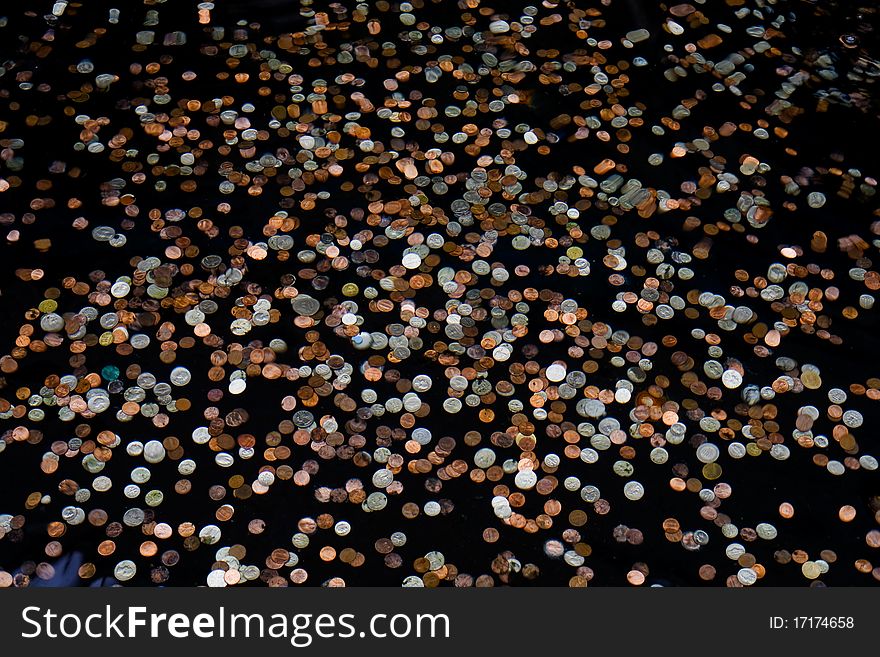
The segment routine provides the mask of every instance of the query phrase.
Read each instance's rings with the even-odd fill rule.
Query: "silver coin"
[[[725,550],[726,556],[732,560],[736,561],[746,552],[745,547],[738,543],[730,543]]]
[[[623,460],[619,460],[614,463],[612,468],[615,474],[622,477],[628,477],[632,475],[634,471],[633,465],[628,461]]]
[[[847,427],[852,428],[857,428],[861,426],[863,422],[863,417],[861,413],[857,411],[853,410],[849,410],[844,412],[843,417],[843,422]]]
[[[624,487],[624,494],[627,499],[633,501],[641,499],[645,492],[642,484],[636,481],[629,481]]]
[[[845,466],[837,460],[832,460],[827,463],[826,468],[831,475],[839,476],[845,473]]]
[[[311,316],[317,313],[320,309],[320,302],[316,299],[310,296],[301,294],[292,300],[292,306],[294,311],[303,316]]]
[[[697,448],[696,453],[697,459],[701,462],[706,464],[714,462],[720,457],[720,449],[715,445],[711,443],[703,443]]]
[[[756,527],[756,532],[761,539],[770,540],[777,538],[778,533],[777,529],[772,524],[766,523],[759,523]]]
[[[133,527],[142,525],[145,518],[145,514],[143,510],[139,508],[130,508],[123,515],[123,522],[128,526]]]
[[[210,571],[206,579],[208,587],[215,588],[222,588],[227,586],[227,583],[225,579],[225,571],[220,569]]]
[[[482,448],[477,451],[474,457],[474,462],[477,467],[484,469],[491,467],[495,463],[496,457],[495,452],[489,448]]]
[[[219,527],[215,525],[207,525],[199,531],[198,536],[202,543],[209,545],[216,543],[220,539],[221,531]]]
[[[150,440],[144,446],[143,457],[149,463],[153,464],[161,462],[166,457],[166,450],[162,443],[156,440]]]
[[[394,475],[390,470],[383,468],[375,472],[372,477],[372,484],[378,488],[386,488],[394,481]]]
[[[531,470],[522,470],[517,473],[514,480],[515,485],[522,490],[528,490],[534,487],[538,479],[537,475]]]
[[[137,571],[137,566],[132,560],[122,560],[114,567],[114,577],[120,581],[127,581],[132,579],[135,575]]]
[[[738,581],[745,586],[750,586],[754,584],[757,580],[757,575],[756,571],[750,568],[743,568],[738,571],[737,576]]]

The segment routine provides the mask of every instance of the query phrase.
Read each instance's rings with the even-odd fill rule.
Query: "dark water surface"
[[[859,558],[878,559],[865,545],[866,532],[876,528],[878,474],[861,469],[836,478],[810,461],[816,451],[799,448],[790,438],[798,406],[815,403],[822,413],[817,432],[830,434],[825,393],[878,375],[878,324],[875,312],[862,311],[855,321],[843,320],[842,306],[857,305],[865,284],[851,280],[846,272],[856,264],[833,240],[855,233],[870,242],[877,201],[856,190],[849,199],[838,195],[842,178],[827,171],[858,167],[865,176],[876,176],[876,102],[868,95],[867,107],[832,104],[818,112],[816,91],[870,92],[870,84],[838,79],[834,83],[816,80],[800,90],[790,100],[805,109],[788,126],[787,139],[760,140],[742,133],[717,144],[734,171],[743,152],[770,165],[766,192],[775,216],[761,229],[715,235],[709,260],[691,264],[697,276],[690,282],[677,281],[674,293],[683,296],[691,288],[719,293],[734,305],[747,304],[768,324],[778,317],[759,299],[735,299],[729,293],[735,270],[765,275],[768,264],[785,260],[779,255],[779,245],[801,244],[808,251],[797,263],[814,262],[835,272],[841,300],[827,311],[834,319],[830,332],[843,338],[838,346],[794,329],[771,358],[757,358],[739,335],[723,336],[724,357],[738,358],[746,370],[746,381],[769,385],[781,373],[774,365],[776,354],[815,364],[822,372],[823,388],[809,395],[777,395],[778,421],[792,457],[782,463],[765,455],[731,460],[721,440],[724,480],[735,492],[719,509],[740,527],[771,521],[779,529],[779,538],[745,545],[760,563],[767,565],[761,585],[808,585],[797,564],[773,564],[774,551],[806,549],[813,560],[825,548],[838,555],[831,571],[820,579],[829,585],[877,585],[877,579],[860,573],[852,565]],[[623,480],[612,473],[607,452],[595,466],[564,458],[555,476],[562,482],[568,475],[597,486],[613,505],[609,515],[594,515],[587,504],[564,504],[558,527],[533,535],[505,526],[491,513],[492,485],[474,485],[467,476],[445,482],[439,494],[426,491],[423,479],[402,471],[403,495],[390,497],[385,511],[366,515],[351,504],[318,504],[313,486],[298,487],[278,481],[266,496],[222,500],[236,506],[219,545],[186,552],[177,537],[159,544],[181,551],[181,563],[172,569],[167,585],[204,585],[217,547],[242,543],[249,549],[245,561],[263,567],[263,560],[276,547],[289,548],[298,518],[332,512],[336,520],[350,520],[354,531],[346,539],[322,530],[299,564],[309,571],[309,586],[341,575],[349,585],[397,585],[412,572],[412,560],[440,549],[461,570],[475,576],[490,572],[490,564],[505,549],[522,562],[540,565],[540,576],[532,581],[513,575],[510,583],[565,586],[575,569],[543,554],[544,540],[558,537],[572,508],[587,508],[590,521],[580,530],[593,552],[585,561],[595,574],[589,585],[622,585],[634,562],[647,562],[649,585],[719,585],[739,568],[723,554],[729,542],[712,523],[698,516],[702,505],[695,494],[673,492],[668,485],[674,463],[688,463],[692,476],[699,476],[699,465],[687,441],[670,447],[670,461],[661,467],[649,462],[649,449],[637,449],[634,475],[646,488],[644,499],[630,504],[621,495]],[[170,244],[149,229],[149,221],[142,215],[131,229],[121,230],[121,209],[101,205],[100,185],[120,174],[105,156],[96,157],[72,151],[80,128],[59,114],[64,104],[55,95],[80,84],[67,68],[85,55],[96,63],[95,73],[115,73],[121,78],[107,93],[95,92],[88,111],[111,118],[110,131],[126,125],[137,130],[132,111],[119,100],[151,96],[127,71],[134,56],[129,39],[141,26],[144,7],[117,2],[123,11],[119,24],[86,52],[73,45],[105,20],[107,3],[86,1],[74,16],[65,17],[51,53],[38,59],[30,48],[48,27],[42,15],[48,3],[23,3],[2,8],[9,22],[1,32],[0,58],[19,62],[0,79],[0,87],[11,92],[0,99],[0,121],[9,122],[0,138],[25,138],[22,187],[0,194],[0,209],[21,239],[2,244],[0,352],[9,353],[27,308],[37,307],[46,288],[69,276],[85,281],[90,271],[100,268],[108,279],[132,274],[131,257],[158,255]],[[112,420],[117,406],[93,421],[94,432],[110,427],[126,439],[155,440],[174,434],[199,466],[187,497],[175,496],[172,484],[179,478],[174,460],[151,466],[153,477],[143,490],[165,490],[156,518],[175,527],[186,520],[200,526],[213,522],[218,503],[208,497],[208,488],[238,473],[252,482],[262,462],[262,438],[285,418],[279,400],[296,392],[282,381],[249,380],[247,392],[238,398],[228,395],[218,405],[223,415],[236,407],[248,408],[251,419],[241,429],[257,437],[257,456],[230,469],[215,466],[212,452],[192,448],[191,430],[205,423],[199,411],[210,388],[205,364],[212,349],[201,345],[182,351],[175,363],[193,371],[193,382],[185,390],[194,411],[173,416],[168,428],[157,429],[140,415],[124,426]],[[631,68],[626,103],[645,102],[645,125],[652,125],[684,99],[702,91],[708,94],[686,121],[690,132],[674,138],[688,142],[702,125],[755,122],[763,116],[766,97],[745,108],[731,94],[710,91],[716,77],[694,74],[672,85],[663,76],[665,35],[658,28],[668,14],[662,5],[648,2],[614,2],[602,12],[617,37],[644,24],[653,33],[630,56],[640,54],[650,61],[645,68]],[[46,525],[71,501],[52,487],[63,477],[79,478],[81,484],[92,478],[77,465],[48,478],[38,470],[43,453],[55,441],[72,437],[73,424],[53,419],[54,411],[38,427],[45,435],[41,444],[10,444],[0,453],[0,512],[28,518],[24,531],[0,540],[0,567],[12,572],[27,560],[42,561]],[[703,308],[699,322],[677,316],[647,328],[634,310],[615,314],[609,307],[619,290],[608,283],[601,262],[607,251],[596,239],[583,246],[594,273],[584,278],[549,277],[543,282],[538,272],[531,274],[535,288],[546,285],[590,310],[593,320],[659,342],[667,334],[678,336],[678,348],[705,360],[705,343],[690,336],[693,327],[718,330]],[[877,54],[875,32],[862,29],[878,23],[851,3],[776,2],[775,15],[793,12],[798,20],[781,28],[804,52],[827,51],[837,59],[839,73],[853,66],[855,53],[840,46],[840,34],[857,33],[864,40],[858,53]],[[436,379],[430,396],[432,415],[419,421],[435,434],[452,435],[459,442],[453,457],[472,462],[474,449],[466,447],[460,437],[468,430],[492,431],[467,407],[454,418],[443,413],[443,366],[414,355],[396,367],[410,377],[426,372]],[[116,553],[107,559],[94,554],[104,530],[87,524],[69,528],[61,541],[66,552],[80,551],[98,566],[98,576],[112,575],[114,563],[131,557],[140,567],[130,584],[150,585],[150,568],[159,563],[137,555],[145,536],[136,527],[116,538]],[[666,160],[659,168],[647,165],[648,154],[668,151],[672,136],[654,137],[646,128],[633,135],[626,177],[640,178],[646,186],[675,191],[683,180],[695,179],[692,158]],[[192,228],[184,232],[202,252],[225,255],[227,225],[243,226],[245,239],[261,241],[264,221],[280,208],[271,188],[260,197],[232,194],[234,210],[219,223],[222,236],[212,240]],[[627,246],[630,261],[644,263],[644,252],[634,248],[634,235],[651,229],[686,253],[705,235],[682,228],[685,212],[642,219],[630,212],[618,220],[612,235]],[[552,160],[526,151],[517,155],[517,164],[533,179],[554,168],[564,172],[580,162],[588,170],[603,157],[619,158],[614,140],[554,144]],[[161,74],[175,81],[190,68],[203,38],[192,5],[173,2],[155,6],[162,11],[156,38],[175,29],[187,31],[187,46],[165,49],[174,55]],[[268,3],[218,3],[214,24],[244,17],[262,24],[261,34],[301,29],[308,21]],[[19,385],[37,391],[49,374],[68,372],[66,347],[27,356],[0,394],[11,401]],[[542,125],[561,112],[586,113],[553,86],[538,87],[530,104],[511,107],[503,114],[511,123]],[[95,493],[84,509],[99,504],[115,521],[134,503],[121,494],[131,469],[144,463],[118,449],[103,473],[115,480],[109,493]],[[141,208],[206,207],[206,217],[222,199],[214,183],[202,183],[195,195],[170,190],[154,197],[146,184],[137,197]],[[87,372],[134,363],[165,377],[172,367],[157,361],[159,339],[123,361],[109,348],[94,347],[87,351]],[[36,185],[56,159],[83,168],[78,180],[53,175],[58,206],[37,212],[32,224],[22,222]],[[852,395],[844,406],[864,414],[864,425],[856,431],[861,453],[878,455],[878,403]],[[698,7],[734,28],[719,49],[728,54],[756,42],[731,15],[736,8],[714,0]],[[243,87],[214,79],[213,72],[226,69],[223,56],[213,58],[215,70],[198,68],[197,98],[206,99],[232,93],[238,101]],[[320,485],[340,486],[352,476],[368,481],[375,467],[356,468],[351,461],[321,461]],[[696,553],[664,539],[662,519],[679,518],[683,532],[704,529],[712,539]],[[302,265],[268,259],[250,269],[247,277],[271,294],[281,276]],[[365,201],[358,194],[334,194],[308,218],[320,233],[325,213],[346,215]],[[386,569],[372,542],[395,531],[407,532],[399,570]],[[747,89],[779,89],[778,60],[753,59],[754,71],[748,74]],[[542,248],[517,252],[501,239],[489,259],[514,265],[526,261],[536,271],[546,253]],[[399,507],[444,498],[454,502],[454,511],[436,518],[403,519]],[[354,547],[367,556],[359,569],[317,559],[317,546]],[[813,171],[793,213],[779,207],[788,200],[777,178],[798,175],[806,167]],[[711,196],[690,212],[707,223],[723,220],[723,211],[733,203],[735,194]],[[240,342],[281,337],[298,347],[304,331],[278,324],[257,327]],[[129,237],[125,248],[112,248],[92,240],[91,228],[112,225]],[[352,270],[332,272],[329,288],[322,292],[299,288],[325,300],[352,281],[367,285]],[[459,15],[455,3],[436,3],[417,12],[434,26]],[[625,373],[607,363],[607,354],[589,384],[612,388]],[[22,70],[33,70],[33,83],[50,82],[53,91],[23,93],[12,80]],[[644,543],[638,546],[615,542],[611,530],[620,523],[644,532]],[[363,355],[329,332],[323,337],[332,351],[359,363]],[[809,252],[808,245],[814,230],[829,233],[829,247],[823,255]],[[24,512],[26,495],[37,490],[53,495],[52,503]],[[652,374],[680,375],[669,362],[669,350],[658,352]],[[364,94],[382,99],[382,78],[371,78],[369,69],[357,73],[367,79]],[[538,422],[538,454],[561,453],[564,444],[551,444]],[[393,242],[383,250],[379,267],[398,261],[405,244]],[[539,31],[529,48],[558,48],[565,54],[577,47],[573,42],[542,42]],[[820,211],[805,208],[807,191],[823,191],[829,201]],[[42,267],[43,282],[23,282],[14,273],[21,268]],[[545,498],[527,494],[527,506],[518,510],[530,518],[540,513]],[[438,288],[419,297],[418,304],[442,308],[444,295]],[[857,509],[856,519],[847,525],[837,519],[839,506],[849,503]],[[541,363],[565,357],[565,348],[541,346]],[[318,458],[308,448],[296,448],[289,462],[296,470],[306,458]],[[529,336],[546,327],[538,305],[530,314]],[[714,582],[702,582],[696,574],[701,563],[719,568]],[[776,511],[783,500],[795,504],[796,517],[783,521]],[[247,99],[265,116],[276,101],[272,97]],[[456,82],[443,81],[430,90],[438,99],[453,92]],[[254,517],[266,520],[265,534],[248,535],[247,524]],[[53,116],[47,127],[25,127],[25,116]],[[486,527],[496,527],[502,535],[496,544],[487,544],[480,537]],[[311,411],[317,416],[337,412],[329,396]],[[367,451],[377,424],[393,424],[394,417],[369,420]],[[75,232],[69,225],[77,215],[89,218],[89,229]],[[586,227],[606,214],[596,209],[581,214]],[[74,211],[62,206],[69,196],[79,196],[84,206]],[[34,239],[53,240],[49,253],[36,251]],[[366,317],[375,331],[394,319]],[[0,435],[21,422],[0,419]],[[834,442],[826,453],[843,461],[842,451]],[[397,394],[391,384],[375,384],[381,394]],[[209,169],[227,158],[208,153]],[[273,136],[265,151],[286,145]],[[746,234],[756,234],[757,244],[748,244]]]

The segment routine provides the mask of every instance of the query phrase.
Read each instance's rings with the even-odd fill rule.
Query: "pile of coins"
[[[60,1],[47,16],[34,7],[9,7],[0,34],[20,48],[0,69],[0,217],[8,266],[0,284],[6,305],[0,338],[0,587],[76,583],[322,586],[668,585],[869,584],[880,580],[880,491],[871,426],[880,394],[873,306],[880,279],[871,254],[880,244],[875,160],[860,153],[858,129],[845,141],[813,134],[818,120],[874,128],[868,59],[843,75],[863,91],[828,90],[850,61],[798,45],[795,8],[754,0],[669,5],[622,0],[560,2],[410,1],[283,3],[295,30],[276,34],[271,15],[231,20],[222,0],[197,4],[147,0],[115,8]],[[828,48],[870,56],[854,32]],[[860,16],[869,33],[874,9]]]

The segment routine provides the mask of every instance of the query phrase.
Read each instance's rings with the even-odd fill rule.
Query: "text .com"
[[[96,639],[191,638],[217,639],[232,638],[270,638],[287,640],[294,647],[308,647],[316,639],[332,639],[367,638],[390,639],[415,638],[437,639],[450,638],[450,621],[447,614],[379,613],[359,619],[356,614],[302,613],[291,614],[235,613],[220,607],[213,613],[158,613],[148,611],[147,607],[134,606],[116,610],[107,604],[103,610],[87,613],[58,613],[49,608],[29,606],[22,610],[22,638],[89,638]]]

